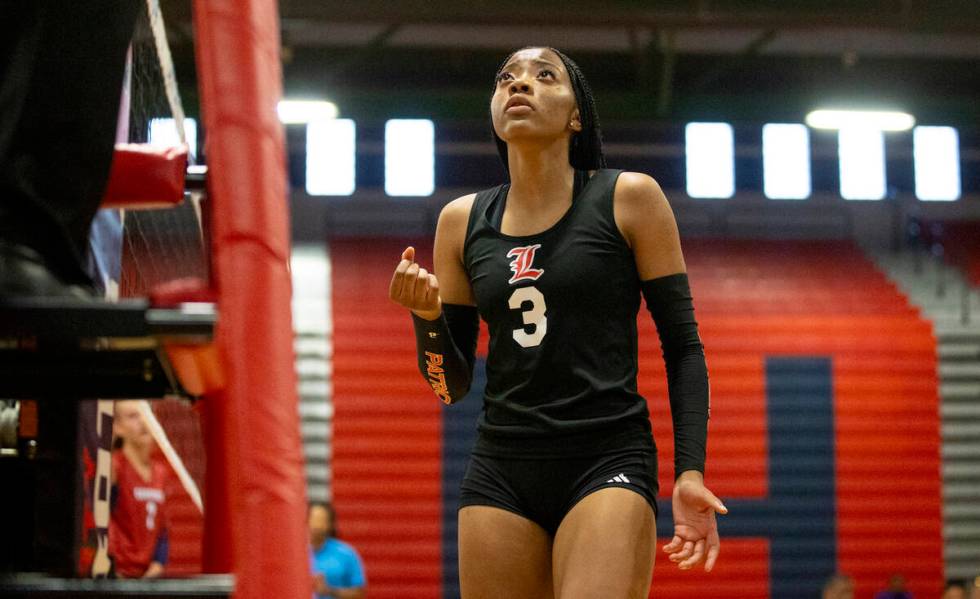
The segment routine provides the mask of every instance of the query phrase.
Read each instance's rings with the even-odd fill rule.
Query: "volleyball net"
[[[200,288],[209,286],[210,259],[205,243],[200,194],[191,193],[178,205],[156,210],[123,210],[119,289],[120,297],[147,297],[155,288],[175,281],[195,281]],[[159,146],[188,145],[190,163],[196,162],[198,152],[196,119],[187,119],[178,89],[177,80],[158,0],[147,0],[135,27],[130,60],[128,125],[126,142]],[[145,405],[143,410],[160,452],[180,486],[173,489],[178,501],[184,503],[189,499],[198,510],[198,517],[203,511],[201,493],[204,484],[205,460],[199,415],[187,401],[165,399]],[[175,544],[177,551],[169,570],[174,573],[200,572],[200,554],[189,549],[196,536],[200,541],[201,523],[188,509],[172,509],[177,536],[189,542]]]

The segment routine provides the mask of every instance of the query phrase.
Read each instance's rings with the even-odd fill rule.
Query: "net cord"
[[[146,0],[147,6],[147,13],[154,41],[167,99],[181,144],[187,145],[187,137],[185,125],[185,114],[179,92],[174,65],[167,38],[165,25],[160,6],[159,0]],[[199,232],[203,238],[203,230],[200,194],[191,194],[190,198],[196,212]],[[188,153],[189,163],[194,164],[193,153]]]
[[[183,487],[199,510],[203,515],[203,505],[200,492],[195,482],[187,470],[178,454],[174,449],[154,413],[148,401],[142,400],[138,403],[140,411],[152,436],[175,472]]]
[[[159,0],[147,0],[147,11],[164,84],[166,96],[175,122],[179,138],[182,144],[187,144],[187,139],[185,127],[185,114],[180,96],[172,57],[167,39],[166,30],[160,6]]]

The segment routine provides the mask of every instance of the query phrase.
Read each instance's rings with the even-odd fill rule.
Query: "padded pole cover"
[[[129,209],[164,208],[179,204],[183,199],[188,150],[186,146],[164,147],[142,144],[116,143],[108,183],[101,203],[102,208],[124,208]]]
[[[209,171],[208,191],[212,213],[211,228],[219,320],[215,337],[225,375],[225,390],[212,401],[204,400],[209,475],[223,476],[224,490],[216,479],[207,486],[205,568],[212,572],[223,567],[228,556],[221,542],[230,539],[236,598],[310,599],[312,587],[306,514],[305,480],[301,444],[291,314],[290,246],[283,128],[275,111],[282,94],[280,60],[279,18],[276,0],[194,0],[197,59]],[[211,433],[224,429],[221,440]],[[220,495],[227,490],[226,506]]]

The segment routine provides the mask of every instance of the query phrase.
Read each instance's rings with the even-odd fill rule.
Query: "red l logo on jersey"
[[[534,245],[514,248],[508,252],[507,256],[514,258],[509,265],[514,274],[509,281],[509,285],[524,280],[537,280],[543,273],[544,269],[536,269],[532,267],[535,253],[541,246],[539,243]]]

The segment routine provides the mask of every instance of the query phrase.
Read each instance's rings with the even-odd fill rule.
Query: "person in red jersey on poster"
[[[114,433],[117,439],[112,459],[112,505],[109,532],[109,550],[115,576],[121,578],[153,578],[161,576],[164,572],[168,557],[168,540],[165,513],[166,498],[165,487],[167,476],[166,466],[153,457],[155,443],[142,415],[137,401],[118,401],[115,406]]]

